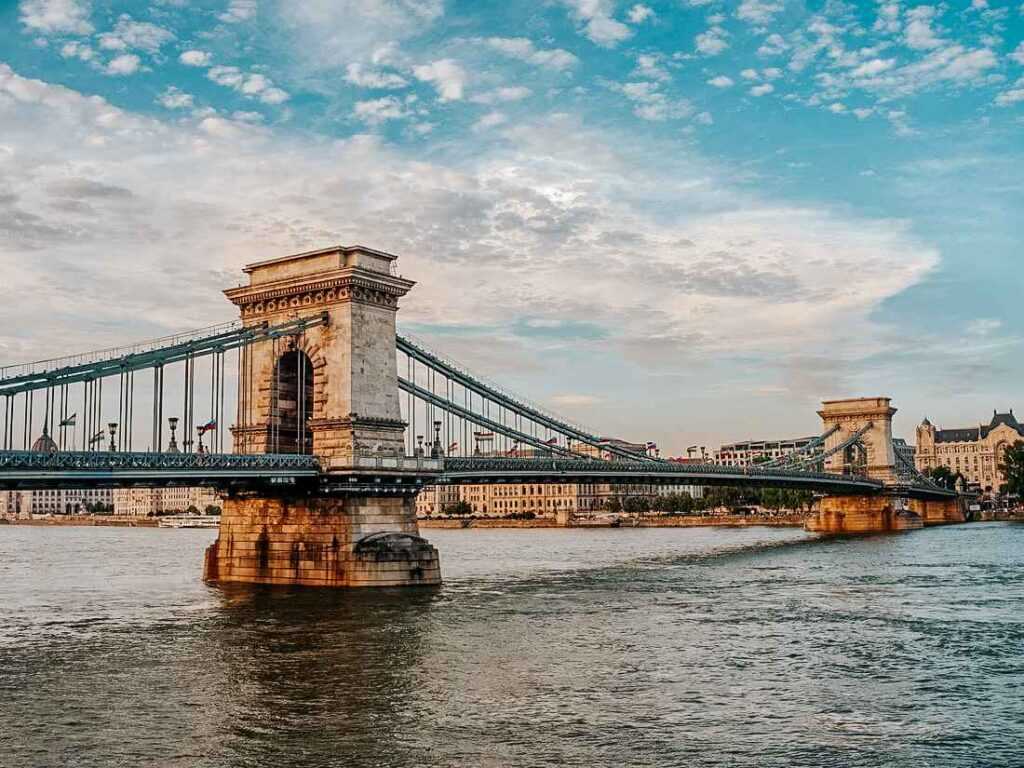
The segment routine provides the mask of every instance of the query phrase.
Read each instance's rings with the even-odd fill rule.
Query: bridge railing
[[[687,477],[716,476],[769,479],[777,477],[829,481],[850,480],[882,487],[884,483],[862,476],[777,468],[762,469],[754,466],[742,467],[731,467],[710,463],[695,464],[605,461],[597,459],[523,459],[496,457],[452,458],[445,461],[445,472],[507,472],[536,470],[563,473],[625,473],[634,472],[640,475],[675,475],[683,479]]]
[[[245,470],[258,469],[271,470],[320,471],[320,460],[315,456],[299,454],[250,454],[184,453],[60,451],[56,452],[25,451],[2,451],[0,455],[0,473],[7,471],[46,471],[107,470],[111,471],[144,469],[161,470]]]

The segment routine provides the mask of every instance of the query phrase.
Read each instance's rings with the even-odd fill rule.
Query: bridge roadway
[[[69,487],[149,487],[199,485],[216,487],[224,490],[293,485],[312,493],[333,494],[371,491],[401,493],[432,482],[450,484],[580,483],[768,487],[799,489],[834,495],[880,494],[894,488],[866,477],[774,468],[738,468],[707,464],[679,464],[667,462],[608,461],[593,459],[475,457],[446,459],[361,457],[356,467],[338,472],[324,473],[316,456],[289,454],[251,454],[87,452],[61,452],[1,451],[0,456],[0,489],[12,490]],[[913,498],[935,499],[952,497],[956,494],[931,486],[907,485],[898,490]]]

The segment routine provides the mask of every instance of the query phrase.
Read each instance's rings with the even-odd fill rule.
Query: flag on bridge
[[[653,442],[647,442],[645,447],[649,450],[657,449],[657,444]]]
[[[59,427],[73,427],[76,425],[76,421],[77,413],[76,413],[60,421]]]
[[[452,442],[448,447],[446,452],[450,453],[458,449],[460,443],[456,442]]]
[[[558,444],[558,437],[554,437],[544,442],[543,444],[549,446],[553,446]]]
[[[206,423],[202,425],[198,428],[200,434],[204,434],[210,431],[216,430],[217,426],[216,420],[212,419]]]
[[[105,432],[103,430],[99,430],[89,441],[89,446],[94,445],[104,440],[105,436]]]

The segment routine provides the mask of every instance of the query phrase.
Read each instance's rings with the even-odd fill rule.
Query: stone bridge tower
[[[940,499],[909,498],[901,487],[892,436],[892,418],[896,411],[888,397],[876,397],[824,401],[818,414],[822,418],[824,432],[837,428],[826,441],[824,448],[826,452],[836,449],[858,436],[852,445],[829,456],[825,461],[825,472],[844,474],[862,474],[884,483],[888,487],[875,495],[825,496],[819,503],[817,512],[808,518],[805,525],[809,530],[825,533],[871,533],[910,530],[925,526],[965,521],[962,506],[956,498]]]
[[[825,471],[840,474],[865,474],[870,478],[889,483],[896,481],[895,460],[892,433],[892,418],[897,411],[891,405],[891,398],[875,397],[824,401],[818,414],[822,419],[824,433],[838,426],[838,430],[827,439],[824,448],[827,452],[845,443],[855,434],[863,432],[855,444],[830,456],[825,463]]]
[[[238,306],[244,325],[279,324],[292,318],[324,316],[325,323],[279,343],[265,342],[246,349],[240,386],[241,422],[234,430],[236,452],[314,453],[324,461],[327,469],[353,465],[356,455],[404,456],[404,429],[398,395],[395,342],[397,303],[415,284],[394,274],[395,256],[360,246],[339,246],[256,263],[244,268],[250,284],[225,291],[225,295]]]
[[[398,302],[415,283],[395,275],[395,256],[360,246],[337,246],[252,264],[244,268],[250,283],[224,292],[239,309],[244,324],[279,326],[294,318],[320,320],[301,332],[245,347],[240,361],[238,425],[233,430],[236,453],[314,453],[322,472],[315,483],[293,487],[266,487],[260,492],[240,491],[225,498],[218,539],[207,551],[205,573],[208,581],[324,586],[397,586],[440,583],[438,552],[418,535],[414,499],[420,488],[441,471],[440,461],[406,456],[397,378],[396,317]]]

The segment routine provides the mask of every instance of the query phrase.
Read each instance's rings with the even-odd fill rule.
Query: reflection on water
[[[129,529],[0,527],[0,764],[7,766],[421,766],[702,765],[741,766],[963,766],[1024,764],[1019,744],[1024,733],[1023,526],[978,524],[897,536],[823,541],[798,531],[697,529],[428,531],[441,552],[447,582],[439,589],[340,592],[206,587],[199,580],[202,552],[214,532]]]

